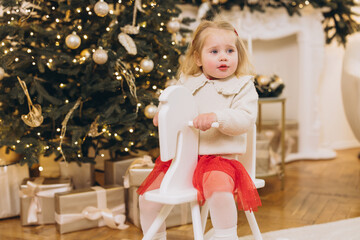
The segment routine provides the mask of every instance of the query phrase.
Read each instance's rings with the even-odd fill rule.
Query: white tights
[[[215,233],[212,239],[215,240],[237,240],[237,212],[236,205],[234,199],[233,194],[229,192],[214,192],[211,197],[207,200],[209,205],[211,219],[213,227],[214,227]],[[142,230],[144,234],[146,233],[159,212],[162,206],[162,204],[152,202],[145,200],[143,196],[140,196],[139,200],[140,214],[140,219]],[[160,228],[156,237],[154,240],[165,240],[166,236],[165,231],[167,230],[164,223]]]

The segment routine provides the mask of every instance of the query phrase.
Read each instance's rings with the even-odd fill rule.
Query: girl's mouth
[[[218,68],[219,70],[224,71],[228,69],[229,67],[226,65],[220,65]]]

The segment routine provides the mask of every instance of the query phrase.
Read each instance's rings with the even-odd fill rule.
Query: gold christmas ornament
[[[106,51],[101,47],[99,47],[93,54],[92,59],[93,57],[94,62],[100,65],[104,64],[106,63],[108,59],[108,55]]]
[[[180,22],[178,20],[174,20],[174,19],[170,21],[167,24],[167,28],[168,32],[173,34],[176,33],[180,30]]]
[[[66,45],[71,49],[76,49],[80,46],[81,42],[81,38],[75,33],[77,32],[73,32],[73,33],[67,36],[65,40]]]
[[[101,132],[98,132],[98,128],[99,124],[98,123],[98,119],[100,118],[99,114],[95,119],[93,123],[91,125],[87,135],[91,137],[96,137],[102,134],[103,134],[102,130]]]
[[[281,83],[279,84],[283,83],[283,81],[279,76],[275,75],[274,78],[274,82]]]
[[[101,0],[97,2],[94,7],[94,11],[99,17],[103,17],[107,15],[109,11],[109,5],[105,2],[103,1],[105,0]]]
[[[257,80],[260,87],[261,86],[268,85],[270,83],[271,79],[269,77],[262,75],[260,75]]]
[[[133,39],[127,34],[122,32],[118,36],[119,43],[120,42],[130,55],[135,55],[137,54],[137,50],[136,45]]]
[[[26,115],[22,115],[21,118],[24,122],[26,124],[31,127],[37,127],[41,125],[43,121],[42,110],[40,105],[39,104],[35,104],[35,106],[32,102],[25,82],[23,81],[18,77],[17,77],[20,84],[26,96],[28,101],[29,113]]]
[[[157,111],[157,106],[156,106],[153,103],[149,104],[149,105],[145,107],[144,113],[147,118],[152,119],[155,115]]]
[[[140,66],[146,74],[147,73],[148,73],[152,71],[154,67],[154,63],[151,59],[147,58],[144,58],[142,61],[141,59]]]
[[[4,78],[5,74],[5,70],[1,67],[0,68],[0,80],[2,80]]]
[[[81,51],[80,56],[81,57],[87,59],[91,57],[91,53],[90,49],[85,49]]]

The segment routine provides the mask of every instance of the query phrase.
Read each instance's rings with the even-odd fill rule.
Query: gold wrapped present
[[[104,163],[104,175],[105,185],[108,185],[115,184],[123,186],[124,184],[124,177],[127,170],[131,164],[132,163],[137,160],[142,159],[141,157],[136,157],[138,158],[134,158],[122,160],[106,160]]]
[[[185,203],[183,204],[175,205],[174,207],[166,219],[166,228],[178,226],[191,223],[192,221],[190,204],[189,203]],[[138,188],[136,187],[130,187],[127,191],[127,214],[128,220],[134,224],[136,226],[140,228],[140,221],[139,200],[139,196],[136,192]]]
[[[20,187],[21,214],[20,215],[22,225],[34,225],[55,223],[55,214],[54,197],[55,193],[71,191],[72,187],[71,179],[53,178],[49,178],[39,177],[37,178],[24,179]]]
[[[141,158],[134,161],[131,164],[128,168],[125,174],[124,179],[124,187],[127,188],[132,187],[130,186],[136,187],[140,186],[142,183],[153,169],[154,168],[154,164],[152,161],[150,156],[146,155]]]
[[[96,186],[86,189],[75,190],[67,193],[60,193],[55,195],[55,212],[56,228],[60,234],[86,229],[104,226],[107,226],[114,229],[124,229],[128,227],[125,223],[125,214],[124,187],[116,185],[102,187]]]
[[[80,165],[76,162],[65,162],[63,161],[59,163],[60,165],[60,176],[64,178],[71,178],[75,189],[76,189],[88,188],[94,185],[95,181],[95,171],[94,164],[88,163],[81,163],[81,165]]]
[[[29,170],[27,165],[20,166],[22,165],[15,163],[8,164],[0,157],[0,219],[5,218],[16,216],[20,215],[20,204],[19,191],[19,187],[22,182],[24,178],[29,178]]]

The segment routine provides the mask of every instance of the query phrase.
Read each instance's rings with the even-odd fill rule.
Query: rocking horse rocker
[[[197,164],[198,156],[199,130],[192,127],[192,121],[198,114],[198,110],[193,97],[189,90],[182,86],[172,86],[165,89],[159,98],[161,103],[158,118],[159,126],[160,152],[161,160],[165,162],[173,159],[171,164],[163,179],[159,189],[148,191],[143,195],[146,200],[164,204],[160,212],[144,236],[142,240],[151,240],[167,217],[174,205],[190,202],[194,235],[195,240],[209,239],[212,234],[211,230],[204,235],[205,227],[209,209],[206,203],[202,208],[201,215],[197,197],[197,192],[192,183],[193,174]],[[256,127],[254,126],[247,134],[247,150],[240,160],[252,179],[257,189],[265,185],[264,180],[255,179],[255,153]],[[256,240],[262,240],[262,238],[253,212],[245,211],[250,227]],[[211,127],[218,127],[218,123],[213,123]]]

